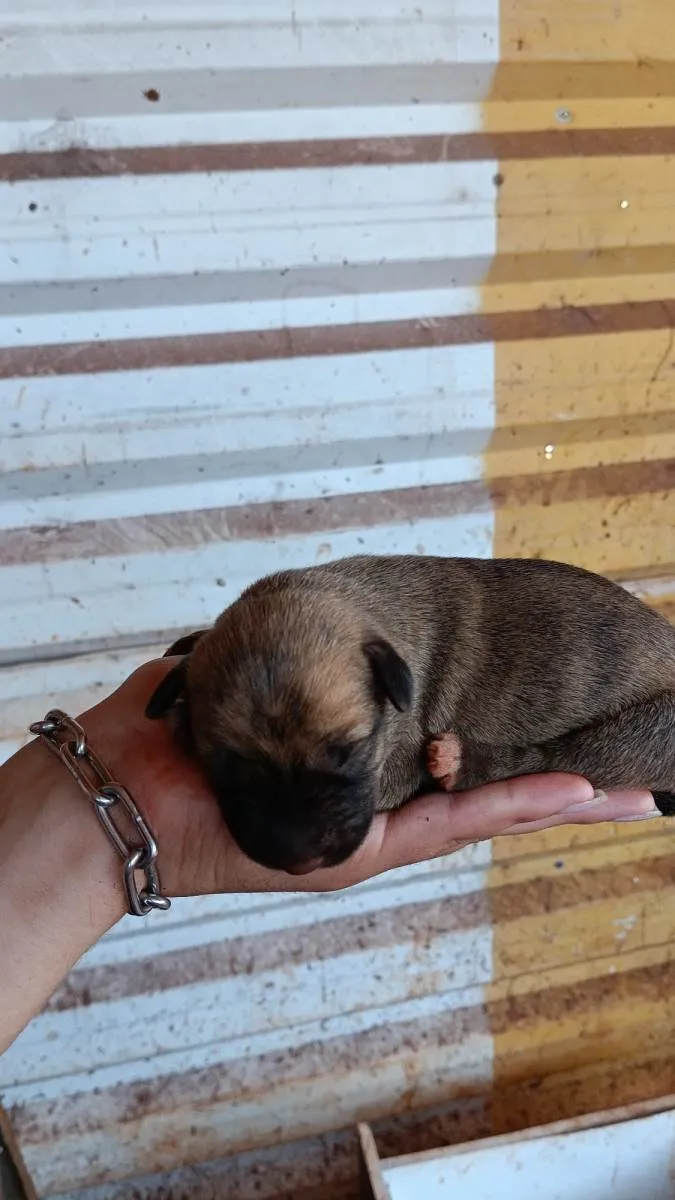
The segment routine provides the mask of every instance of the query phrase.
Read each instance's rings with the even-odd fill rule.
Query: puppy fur
[[[675,631],[665,619],[616,584],[575,567],[541,560],[482,560],[417,556],[361,556],[266,577],[251,587],[219,617],[214,627],[181,640],[170,652],[186,655],[152,696],[146,713],[154,719],[172,713],[179,736],[203,767],[233,835],[245,852],[262,864],[298,873],[343,861],[364,839],[375,811],[393,808],[434,787],[434,776],[444,775],[443,745],[461,748],[451,781],[456,791],[519,774],[556,770],[582,773],[598,788],[648,787],[664,813],[675,811]]]

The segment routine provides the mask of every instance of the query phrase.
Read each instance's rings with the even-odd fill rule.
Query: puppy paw
[[[462,754],[460,739],[453,733],[449,732],[433,740],[427,745],[427,768],[431,776],[445,791],[451,791],[457,780],[460,771]]]

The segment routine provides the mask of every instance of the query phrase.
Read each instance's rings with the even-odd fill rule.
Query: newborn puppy
[[[557,770],[583,774],[598,788],[650,788],[662,813],[675,813],[675,631],[663,617],[612,582],[577,568],[547,561],[360,556],[306,569],[285,571],[257,582],[221,615],[213,628],[184,638],[167,652],[186,656],[162,681],[147,705],[146,716],[156,719],[170,714],[181,742],[201,764],[232,834],[246,855],[268,867],[298,874],[346,860],[364,840],[375,812],[399,806],[418,793],[434,789],[434,776],[458,790],[520,774]]]

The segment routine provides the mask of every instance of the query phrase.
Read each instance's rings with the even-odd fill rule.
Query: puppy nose
[[[323,863],[323,858],[315,858],[310,860],[300,861],[285,865],[284,869],[289,875],[300,876],[308,874],[321,867]]]

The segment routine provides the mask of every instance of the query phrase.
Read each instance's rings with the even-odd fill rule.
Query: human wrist
[[[50,994],[81,955],[123,916],[125,905],[119,862],[97,820],[93,808],[69,774],[44,745],[34,741],[0,767],[0,964],[9,993],[0,1018],[0,1051],[47,1000]]]

